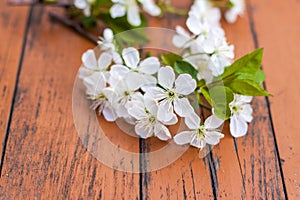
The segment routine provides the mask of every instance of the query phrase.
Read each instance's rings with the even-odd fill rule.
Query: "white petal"
[[[158,103],[152,98],[148,96],[144,96],[144,103],[146,108],[152,115],[156,116],[158,111]]]
[[[114,87],[115,86],[119,83],[120,80],[124,79],[127,74],[129,73],[129,69],[126,67],[122,65],[114,65],[111,67],[110,74],[111,74],[110,79],[109,81],[110,85]]]
[[[85,67],[83,67],[83,66],[79,68],[78,75],[79,78],[82,79],[86,77],[91,75],[93,72],[89,69]]]
[[[88,6],[86,1],[84,0],[75,0],[74,4],[75,6],[76,7],[80,9],[83,9],[87,7]]]
[[[111,106],[105,106],[102,112],[102,113],[104,117],[107,121],[112,122],[116,120],[117,119],[117,115]]]
[[[86,17],[87,15],[87,17],[91,15],[91,10],[89,5],[85,8],[84,8],[83,12]]]
[[[113,60],[116,64],[123,64],[123,61],[119,53],[118,53],[114,51],[112,52]]]
[[[204,123],[204,124],[205,129],[215,129],[219,127],[223,124],[224,120],[221,119],[214,115],[212,115],[206,119]]]
[[[168,121],[172,119],[173,115],[173,109],[172,102],[169,100],[164,100],[161,102],[160,103],[158,107],[158,110],[157,117],[159,121]]]
[[[253,110],[250,104],[245,104],[245,106],[244,104],[240,113],[240,117],[242,117],[245,121],[250,122],[251,122],[253,118],[252,115]]]
[[[107,41],[112,41],[114,36],[113,33],[113,32],[110,28],[106,28],[105,30],[104,28],[103,35],[104,39]]]
[[[236,115],[233,115],[230,119],[230,131],[232,136],[235,137],[240,137],[246,135],[248,127],[248,126],[247,122],[243,120]]]
[[[132,47],[127,48],[123,49],[122,54],[122,56],[124,60],[126,65],[131,68],[137,68],[137,66],[140,60],[139,52],[134,48]]]
[[[216,131],[209,131],[211,132],[207,132],[205,136],[205,140],[208,144],[213,145],[215,145],[219,143],[220,142],[220,138],[222,138],[225,136],[221,133]]]
[[[82,61],[85,67],[89,68],[90,69],[97,69],[97,67],[98,67],[96,58],[95,54],[93,50],[87,50],[82,56]]]
[[[177,34],[173,37],[172,41],[175,46],[179,48],[186,47],[190,46],[189,45],[188,43],[191,38],[191,37],[187,31],[185,31],[185,29],[180,26],[176,26],[176,30]]]
[[[145,108],[142,102],[132,101],[128,103],[127,106],[128,111],[129,115],[130,115],[136,119],[139,120],[143,119],[148,117],[148,116],[145,111]]]
[[[157,83],[157,80],[154,76],[145,74],[141,76],[143,77],[141,78],[145,81],[144,82],[142,86],[142,87],[145,86],[151,86],[155,87]]]
[[[142,88],[144,92],[145,90],[145,96],[147,96],[157,101],[161,100],[167,97],[167,95],[161,88],[155,87],[144,87]]]
[[[228,10],[225,14],[225,18],[228,23],[234,23],[236,21],[237,17],[237,13],[236,13],[232,10]]]
[[[210,35],[210,37],[207,37],[206,40],[203,41],[202,46],[203,49],[205,53],[210,54],[214,53],[215,49],[215,39],[214,37],[216,36]]]
[[[174,142],[179,145],[182,145],[187,144],[191,142],[194,135],[195,135],[194,131],[185,131],[181,132],[175,135],[174,138]]]
[[[161,67],[158,72],[158,80],[159,84],[167,89],[169,89],[173,88],[173,86],[175,79],[175,74],[173,69],[169,66],[165,67]]]
[[[139,26],[141,24],[141,20],[139,11],[139,7],[136,5],[130,5],[128,8],[127,15],[127,19],[130,24],[134,26]]]
[[[241,102],[246,103],[250,103],[252,101],[253,97],[251,96],[237,95],[235,95],[235,100]]]
[[[106,70],[107,67],[111,64],[112,60],[112,56],[108,53],[104,52],[105,53],[102,53],[98,60],[98,65],[101,70]]]
[[[123,5],[119,4],[114,4],[110,9],[110,14],[112,18],[115,18],[124,16],[126,13],[126,9]]]
[[[174,101],[174,109],[177,114],[181,117],[186,117],[190,115],[194,112],[193,108],[190,104],[190,103],[187,98],[175,98]]]
[[[168,129],[168,128],[163,125],[159,123],[155,123],[157,124],[154,127],[154,134],[161,140],[165,141],[171,138],[171,135]]]
[[[116,94],[114,92],[113,88],[109,87],[107,87],[103,89],[102,92],[109,101],[109,102],[113,102],[112,101]]]
[[[197,18],[193,16],[192,16],[188,18],[186,22],[186,24],[189,29],[193,34],[198,35],[201,33],[201,23],[200,19]]]
[[[200,118],[194,111],[192,114],[185,118],[185,123],[188,127],[189,128],[193,130],[196,129],[198,129],[200,126],[201,119]]]
[[[146,119],[144,122],[144,120],[140,122],[135,125],[135,130],[136,134],[140,136],[140,137],[145,139],[150,137],[152,136],[154,132],[154,128],[153,126],[149,126]]]
[[[152,16],[156,16],[160,15],[161,11],[161,9],[155,4],[153,0],[139,0],[143,5],[143,9],[149,14]]]
[[[188,95],[192,93],[196,88],[196,81],[188,74],[183,74],[179,75],[175,82],[175,92],[184,95]]]
[[[160,66],[160,62],[159,62],[158,58],[154,57],[151,57],[147,58],[140,63],[138,68],[140,69],[138,70],[146,74],[150,74],[150,75],[154,74],[158,72]]]
[[[178,118],[177,118],[176,114],[173,114],[173,118],[172,116],[171,120],[167,121],[163,121],[161,122],[165,125],[173,125],[177,123],[178,122]]]
[[[192,138],[192,140],[190,144],[193,146],[201,149],[205,147],[206,143],[205,140],[201,139],[197,135],[193,135],[195,136]]]
[[[136,72],[134,72],[130,71],[127,75],[126,80],[126,84],[127,84],[129,89],[132,90],[136,90],[140,88],[144,83],[145,82],[142,75]]]
[[[94,73],[90,76],[87,77],[83,79],[83,82],[87,89],[87,94],[91,95],[91,96],[95,97],[101,93],[102,91],[102,89],[106,87],[106,81],[103,73],[101,72],[98,72]]]

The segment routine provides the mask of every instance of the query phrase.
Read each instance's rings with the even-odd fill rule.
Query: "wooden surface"
[[[72,117],[72,90],[77,71],[81,63],[80,56],[86,49],[95,47],[94,45],[62,25],[49,20],[47,10],[61,11],[57,8],[37,6],[32,8],[24,7],[8,7],[4,1],[0,2],[1,23],[0,54],[0,138],[2,145],[1,158],[0,199],[155,199],[300,199],[300,151],[298,135],[300,131],[298,126],[300,106],[298,102],[300,83],[297,79],[300,74],[299,66],[300,2],[295,0],[280,1],[276,0],[249,0],[247,4],[247,12],[234,24],[230,25],[224,22],[223,26],[229,41],[235,45],[237,57],[264,46],[263,68],[267,75],[266,87],[275,96],[268,98],[260,97],[253,100],[254,119],[250,126],[246,137],[234,139],[228,134],[228,123],[224,128],[226,135],[219,146],[215,147],[209,155],[203,159],[198,159],[196,150],[191,148],[179,159],[167,167],[154,172],[134,174],[117,171],[102,164],[87,151],[77,134]],[[136,138],[110,137],[111,141],[117,144],[128,143],[127,148],[134,152],[148,152],[156,148],[156,141],[143,141]],[[149,25],[173,28],[177,24],[184,24],[184,19],[168,14],[164,20],[152,19]],[[183,1],[177,1],[178,7],[187,8],[189,4]],[[152,163],[144,163],[141,156],[142,167],[146,168]],[[111,135],[118,134],[117,128],[112,128]]]

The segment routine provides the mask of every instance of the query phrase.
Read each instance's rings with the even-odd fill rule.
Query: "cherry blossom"
[[[230,125],[230,131],[233,137],[240,137],[246,135],[248,129],[248,125],[247,123],[252,121],[253,117],[252,118],[252,113],[253,111],[251,106],[250,103],[253,97],[249,96],[244,96],[235,94],[234,96],[234,100],[229,104],[231,110]]]

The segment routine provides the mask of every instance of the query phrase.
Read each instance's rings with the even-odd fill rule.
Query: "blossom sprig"
[[[196,0],[189,11],[178,9],[172,6],[170,1],[162,0],[154,1],[156,0],[74,0],[74,6],[69,9],[72,17],[75,17],[79,19],[84,27],[88,28],[97,25],[98,21],[102,21],[113,30],[116,34],[131,29],[145,27],[147,26],[147,19],[146,15],[153,17],[161,17],[168,12],[179,15],[188,16],[189,18],[187,24],[191,31],[196,35],[202,33],[215,32],[209,29],[215,25],[219,25],[219,22],[222,15],[220,8],[226,8],[224,15],[225,19],[230,23],[235,22],[238,16],[243,14],[245,5],[244,0],[229,0],[225,1],[213,0]],[[140,40],[135,41],[135,43],[143,44],[148,41],[144,33],[140,32],[139,34]],[[132,40],[124,37],[125,42],[129,42]],[[196,24],[195,21],[200,21],[200,24]],[[218,43],[222,42],[222,40],[214,42]],[[209,22],[207,25],[206,21]]]
[[[205,80],[205,73],[187,60],[181,55],[170,53],[157,56],[142,57],[137,49],[133,47],[124,48],[119,54],[116,50],[113,35],[111,29],[106,29],[99,43],[102,53],[97,57],[93,50],[87,50],[82,57],[83,64],[78,72],[86,88],[87,97],[92,101],[91,108],[102,114],[107,121],[113,122],[121,117],[134,126],[135,134],[145,139],[154,136],[161,140],[169,140],[173,138],[167,126],[176,124],[182,118],[189,130],[185,130],[174,136],[174,140],[178,145],[188,144],[201,149],[207,144],[214,145],[219,143],[220,139],[224,137],[220,127],[226,120],[230,120],[230,129],[232,136],[239,137],[246,134],[248,125],[252,119],[252,109],[250,105],[253,96],[264,96],[269,95],[260,85],[265,76],[260,68],[263,50],[259,49],[239,59],[225,67],[220,74],[214,75],[210,81]],[[190,100],[194,93],[200,106],[204,106],[211,111],[212,115],[206,119],[201,119]]]
[[[175,27],[177,33],[173,38],[173,44],[182,50],[179,54],[170,53],[142,58],[137,49],[131,47],[122,49],[122,45],[129,45],[113,37],[112,30],[106,29],[103,36],[98,43],[102,51],[102,53],[97,60],[91,49],[82,55],[83,66],[79,69],[79,75],[87,89],[87,97],[93,101],[91,108],[97,110],[99,114],[103,114],[105,119],[112,122],[121,117],[134,126],[135,134],[145,139],[154,136],[161,140],[169,140],[173,138],[167,126],[177,124],[181,117],[189,129],[174,135],[174,141],[179,145],[189,144],[200,149],[204,148],[206,144],[216,145],[224,135],[220,128],[225,120],[230,120],[230,132],[233,137],[243,136],[247,133],[248,125],[252,120],[252,109],[250,104],[253,96],[270,96],[261,85],[266,76],[260,68],[262,59],[263,49],[258,49],[234,61],[234,46],[227,43],[225,34],[220,24],[221,13],[219,8],[214,7],[216,2],[201,0],[196,0],[188,13],[188,17],[186,22],[187,30],[179,26]],[[123,9],[121,13],[130,18],[129,9],[137,10],[136,6],[144,4],[135,4],[133,0],[114,0],[115,6],[112,10]],[[229,22],[233,22],[242,12],[241,3],[236,0],[227,2],[230,9],[225,13],[225,17],[229,17]],[[190,100],[192,95],[196,96],[199,105],[211,111],[211,116],[206,119],[201,119]],[[129,3],[132,8],[127,7],[124,2]],[[137,41],[136,34],[134,38],[128,40]]]

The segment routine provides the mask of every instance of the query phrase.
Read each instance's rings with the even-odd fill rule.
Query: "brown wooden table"
[[[198,159],[196,150],[191,148],[178,160],[166,168],[149,173],[132,174],[113,170],[97,161],[84,147],[75,130],[72,115],[72,90],[77,71],[81,63],[80,56],[87,48],[94,48],[95,45],[63,25],[49,20],[47,13],[50,9],[59,12],[59,8],[38,6],[32,7],[9,7],[4,0],[0,0],[0,140],[2,145],[0,150],[1,162],[0,199],[155,199],[300,199],[300,160],[299,129],[300,69],[299,63],[300,49],[300,2],[295,0],[247,0],[247,12],[233,26],[223,22],[228,40],[236,46],[236,56],[240,56],[260,47],[264,47],[263,68],[267,75],[265,86],[275,96],[270,98],[260,97],[253,99],[254,119],[245,138],[233,139],[228,133],[228,124],[225,128],[226,136],[216,148],[205,159]],[[164,20],[151,18],[150,25],[172,28],[177,24],[184,24],[184,19],[170,14]],[[130,147],[139,151],[141,145],[138,139],[134,139],[134,144]],[[187,8],[188,4],[183,1],[177,3],[179,7]],[[151,141],[145,141],[143,145],[151,149]]]

